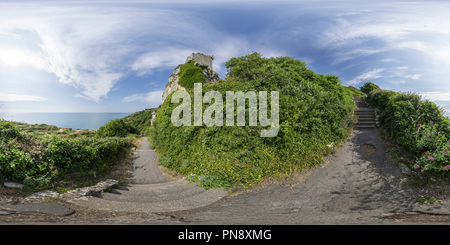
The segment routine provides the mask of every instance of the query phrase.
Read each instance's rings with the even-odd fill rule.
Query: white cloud
[[[155,69],[168,68],[174,68],[180,64],[183,64],[188,56],[195,52],[192,50],[180,48],[168,48],[163,50],[154,50],[143,54],[139,56],[131,66],[132,71],[137,71],[139,75],[142,75],[150,73]]]
[[[377,54],[398,51],[408,52],[416,57],[423,57],[440,60],[450,68],[450,46],[448,42],[450,35],[450,23],[446,17],[450,8],[450,4],[446,2],[416,2],[412,4],[379,1],[369,2],[364,1],[364,5],[360,5],[356,2],[352,2],[353,6],[343,4],[342,6],[333,5],[335,16],[331,21],[326,23],[326,27],[321,30],[316,43],[319,48],[329,50],[334,65],[347,61],[356,60],[356,58],[367,57]],[[370,9],[362,14],[361,8]],[[382,61],[392,61],[392,59],[385,59]]]
[[[381,74],[384,70],[385,69],[379,68],[375,68],[368,71],[364,72],[358,76],[351,80],[347,82],[346,83],[347,86],[353,86],[366,81],[368,80],[375,79],[382,77]]]
[[[73,3],[50,6],[46,5],[39,6],[31,3],[26,4],[0,4],[0,40],[11,40],[24,46],[32,46],[23,35],[33,36],[34,46],[34,56],[39,62],[34,63],[35,67],[56,75],[61,83],[76,87],[79,91],[76,96],[99,102],[103,100],[114,87],[119,80],[131,72],[135,72],[141,75],[152,72],[155,68],[172,67],[184,62],[187,56],[193,52],[192,48],[199,47],[210,41],[213,34],[200,20],[188,13],[181,11],[153,8],[124,7],[120,8],[114,5],[104,5],[88,4],[83,6]],[[177,48],[170,48],[178,42],[184,43]]]
[[[450,92],[423,92],[419,94],[425,99],[427,99],[431,101],[450,101]]]
[[[10,102],[15,101],[43,101],[47,100],[46,98],[38,96],[27,95],[21,94],[14,94],[0,93],[0,101]]]
[[[152,91],[147,93],[139,94],[134,94],[130,96],[123,98],[122,102],[129,102],[140,101],[149,103],[149,106],[155,107],[159,106],[162,102],[162,95],[164,91],[162,90],[155,90],[157,91]]]

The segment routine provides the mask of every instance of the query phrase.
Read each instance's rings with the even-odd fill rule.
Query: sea
[[[19,122],[31,124],[42,124],[53,125],[61,128],[82,129],[97,130],[108,122],[114,119],[122,118],[131,114],[132,113],[58,113],[54,112],[42,113],[32,112],[28,113],[22,112],[18,113],[14,112],[0,112],[0,119],[3,119],[9,121]]]

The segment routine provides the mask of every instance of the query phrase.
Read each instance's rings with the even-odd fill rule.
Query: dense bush
[[[380,89],[378,85],[375,84],[370,82],[365,83],[361,88],[360,86],[360,91],[366,94],[368,94],[372,91],[376,89]]]
[[[113,119],[107,123],[103,126],[100,127],[97,131],[95,135],[98,137],[125,137],[130,133],[137,133],[137,132],[136,128],[126,122],[122,119]]]
[[[54,136],[45,139],[44,144],[46,150],[43,156],[46,162],[64,172],[73,171],[83,172],[86,171],[94,171],[101,172],[107,169],[106,163],[127,153],[132,144],[130,139],[116,137],[100,138],[83,138],[69,139]]]
[[[192,60],[180,66],[180,70],[178,84],[186,88],[193,88],[195,82],[196,83],[204,83],[205,81],[205,76],[204,76],[202,67],[195,64],[195,61]]]
[[[156,108],[152,108],[154,109],[148,109],[141,111],[136,112],[131,114],[124,118],[123,119],[124,121],[132,127],[134,127],[137,133],[142,134],[147,128],[151,126],[152,114],[154,112],[158,109]]]
[[[66,138],[58,136],[45,136],[37,138],[20,131],[12,122],[0,122],[0,129],[1,133],[0,144],[0,178],[6,178],[21,181],[30,186],[44,185],[50,183],[60,177],[64,177],[64,174],[76,174],[90,176],[94,176],[107,170],[112,167],[111,163],[115,163],[117,159],[126,155],[132,146],[132,139],[115,137],[99,138],[77,137],[79,138]]]
[[[352,86],[345,87],[347,88],[345,89],[349,90],[352,95],[352,96],[357,97],[364,97],[365,94],[363,92],[356,88]]]
[[[159,153],[159,159],[161,164],[184,174],[208,187],[236,184],[248,186],[267,177],[286,174],[321,163],[323,156],[332,151],[328,145],[333,142],[339,142],[345,139],[354,122],[353,114],[354,104],[350,91],[341,85],[337,76],[316,74],[306,67],[305,63],[290,57],[264,58],[256,52],[246,56],[231,59],[226,63],[227,77],[223,82],[212,84],[203,84],[203,93],[210,91],[218,91],[223,97],[224,107],[226,103],[226,91],[269,91],[279,91],[279,119],[280,129],[276,137],[261,137],[260,132],[263,126],[250,126],[247,115],[245,126],[201,126],[174,126],[171,121],[171,113],[178,104],[171,104],[172,93],[157,112],[155,123],[149,130],[149,137]],[[193,88],[187,90],[193,100]],[[248,116],[248,100],[245,112]],[[268,101],[269,114],[271,105]],[[209,106],[204,104],[203,110]]]
[[[447,154],[450,153],[449,145],[450,143],[450,120],[444,116],[442,110],[434,103],[427,100],[423,100],[418,94],[410,93],[402,93],[378,89],[375,89],[368,94],[366,100],[371,106],[375,107],[380,116],[380,121],[385,127],[392,137],[398,140],[401,145],[416,156],[417,160],[410,165],[416,169],[431,170],[443,175],[449,176],[450,160]]]

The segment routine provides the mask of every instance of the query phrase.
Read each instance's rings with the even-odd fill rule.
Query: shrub
[[[98,129],[95,135],[98,137],[125,137],[130,133],[136,133],[137,131],[134,127],[127,123],[122,119],[115,119],[110,121],[106,124]]]
[[[51,165],[55,166],[61,172],[81,172],[92,171],[101,172],[108,169],[107,162],[118,157],[124,156],[132,145],[131,139],[127,138],[110,137],[106,138],[77,138],[73,139],[69,138],[53,137],[49,137],[45,141],[46,150],[44,154],[44,159]]]
[[[126,155],[133,144],[131,138],[107,137],[109,138],[90,138],[86,137],[70,138],[65,138],[58,136],[49,136],[37,138],[32,137],[20,131],[13,123],[7,122],[0,122],[0,130],[2,133],[0,140],[0,177],[23,181],[26,185],[35,187],[49,184],[57,180],[61,173],[68,174],[75,173],[81,175],[94,175],[110,169],[117,159]]]
[[[196,83],[204,83],[205,81],[205,76],[204,76],[202,67],[195,64],[195,61],[191,60],[185,64],[181,65],[180,70],[178,84],[186,88],[193,88],[195,82]]]
[[[392,97],[397,95],[397,92],[393,91],[386,90],[380,89],[373,89],[367,96],[365,100],[368,103],[373,107],[383,112],[386,108],[388,103],[391,99]]]
[[[365,93],[366,95],[370,93],[372,91],[376,89],[379,89],[379,86],[371,82],[369,82],[365,83],[362,87],[360,87],[361,92]]]
[[[352,86],[349,86],[345,88],[347,89],[351,92],[352,96],[357,97],[363,97],[364,95],[364,93],[358,89]]]
[[[448,153],[450,153],[449,145],[450,133],[450,122],[443,114],[442,110],[434,103],[427,100],[423,100],[418,94],[412,93],[401,93],[385,90],[375,89],[368,94],[366,101],[380,112],[380,120],[390,134],[394,138],[407,150],[416,156],[416,161],[411,164],[411,168],[435,172],[449,177],[449,165],[450,159]]]
[[[353,117],[354,102],[350,91],[341,85],[337,76],[316,74],[307,67],[305,63],[290,57],[263,58],[257,52],[246,56],[231,59],[226,63],[227,71],[227,78],[219,83],[202,85],[203,92],[218,91],[223,95],[223,101],[226,102],[226,91],[279,91],[279,117],[280,129],[276,137],[265,138],[260,136],[261,125],[251,127],[246,116],[246,126],[189,126],[175,127],[171,121],[171,112],[178,104],[171,104],[171,93],[162,106],[158,109],[154,125],[148,130],[150,139],[157,151],[161,165],[175,170],[182,174],[196,177],[204,186],[213,187],[235,184],[249,186],[269,176],[278,176],[286,174],[321,163],[323,156],[333,151],[328,146],[331,142],[340,142],[346,138],[354,122]],[[193,88],[185,90],[193,97]],[[248,115],[248,106],[245,113]]]

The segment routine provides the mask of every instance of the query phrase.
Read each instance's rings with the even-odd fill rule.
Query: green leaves
[[[96,137],[92,138],[83,137],[73,138],[66,138],[55,136],[51,136],[39,138],[34,138],[22,132],[12,123],[0,122],[0,129],[3,133],[3,137],[0,138],[0,177],[4,177],[19,180],[23,180],[25,184],[29,185],[38,186],[51,183],[62,173],[75,173],[79,174],[98,173],[106,170],[111,167],[110,163],[115,162],[116,158],[126,155],[133,144],[131,138],[108,137],[104,138],[100,138]],[[33,145],[39,145],[38,151],[33,150]]]
[[[361,92],[366,93],[364,94],[368,94],[372,91],[376,89],[380,89],[379,86],[373,83],[369,82],[365,83],[362,87],[360,87]]]
[[[450,176],[450,141],[450,121],[445,117],[439,107],[431,101],[421,99],[420,95],[412,93],[400,93],[392,91],[378,89],[374,89],[368,95],[366,100],[370,105],[374,106],[380,115],[380,120],[386,128],[393,138],[397,138],[403,147],[416,156],[416,161],[410,164],[417,171],[423,171],[430,170],[435,172],[444,176]]]
[[[136,128],[133,126],[129,124],[122,119],[115,119],[110,121],[106,124],[98,129],[95,135],[98,137],[125,137],[130,133],[136,133]]]
[[[155,123],[148,131],[153,145],[158,152],[159,159],[162,164],[183,174],[196,177],[194,179],[206,187],[228,186],[232,184],[249,186],[271,176],[280,176],[321,162],[323,157],[331,151],[327,145],[333,142],[338,142],[346,138],[352,126],[354,104],[350,90],[343,87],[337,76],[316,74],[306,67],[305,63],[290,57],[264,58],[257,52],[242,57],[232,58],[226,63],[227,71],[227,79],[218,83],[203,85],[203,93],[210,91],[219,91],[223,96],[228,91],[269,91],[279,91],[279,105],[280,129],[276,137],[260,137],[261,126],[249,126],[248,115],[249,111],[246,106],[246,126],[186,126],[174,127],[170,121],[171,113],[176,104],[171,104],[170,95],[163,105],[157,111]],[[186,91],[192,95],[192,88]]]
[[[187,63],[180,66],[180,68],[179,79],[178,84],[186,88],[192,88],[194,87],[194,83],[204,83],[205,81],[205,76],[204,76],[202,67],[195,65],[195,61],[192,60]]]

